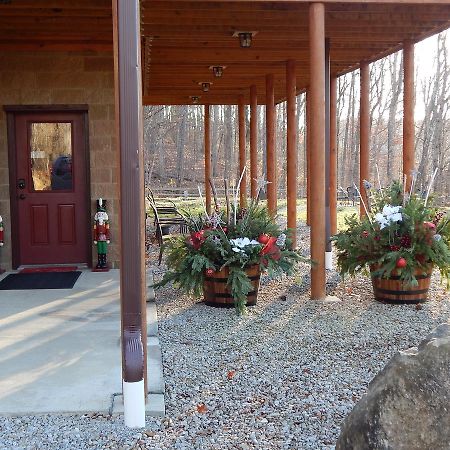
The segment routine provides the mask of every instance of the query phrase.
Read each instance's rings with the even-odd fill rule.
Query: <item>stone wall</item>
[[[118,165],[119,157],[116,149],[115,126],[113,53],[50,52],[46,53],[14,53],[0,52],[0,213],[3,217],[5,229],[5,244],[0,250],[0,267],[11,269],[11,243],[10,202],[6,115],[3,109],[4,105],[88,104],[91,195],[92,199],[91,206],[93,214],[95,210],[95,199],[101,197],[108,200],[108,210],[110,217],[112,242],[109,248],[109,260],[115,268],[119,260],[119,206]],[[93,246],[93,258],[95,258],[95,250]]]

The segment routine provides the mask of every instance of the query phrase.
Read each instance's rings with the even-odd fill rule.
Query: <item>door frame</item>
[[[86,179],[86,199],[85,197],[86,206],[89,210],[86,216],[86,232],[88,236],[86,247],[87,262],[88,267],[92,267],[92,253],[90,244],[92,240],[91,219],[90,221],[91,211],[90,166],[88,105],[83,104],[79,105],[6,105],[3,108],[6,113],[9,174],[10,208],[11,220],[11,238],[12,268],[16,269],[21,265],[20,256],[20,241],[18,229],[19,222],[18,215],[18,207],[16,187],[17,174],[16,151],[16,134],[15,119],[17,115],[32,113],[78,113],[82,115],[84,134],[84,139],[83,160],[85,161]]]

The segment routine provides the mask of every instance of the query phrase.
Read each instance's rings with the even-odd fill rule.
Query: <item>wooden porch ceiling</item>
[[[150,104],[168,103],[181,104],[190,102],[190,96],[200,96],[199,103],[222,104],[236,104],[241,94],[248,104],[250,85],[256,84],[259,102],[264,103],[265,74],[273,73],[275,77],[275,98],[278,103],[285,98],[285,66],[288,59],[296,59],[297,85],[299,92],[309,86],[309,3],[298,1],[192,1],[142,0],[142,28],[145,49],[144,102]],[[361,61],[373,61],[398,49],[406,39],[417,41],[450,26],[450,5],[424,2],[419,4],[354,2],[340,3],[326,1],[326,35],[330,42],[331,73],[338,75],[358,67]],[[240,48],[238,38],[233,36],[234,31],[257,31],[250,48]],[[209,68],[212,65],[227,65],[222,78],[215,78]],[[212,82],[209,93],[204,93],[198,85],[202,82]]]
[[[144,104],[191,104],[191,96],[200,96],[199,103],[222,104],[236,104],[241,94],[248,103],[250,85],[256,84],[258,92],[258,101],[264,104],[265,75],[272,72],[275,77],[275,100],[280,103],[285,97],[285,64],[289,58],[297,61],[297,84],[299,92],[309,85],[308,3],[303,0],[268,1],[222,0],[203,1],[187,0],[141,0],[141,6]],[[445,0],[400,0],[396,2],[389,0],[343,1],[326,0],[326,36],[330,39],[331,53],[331,73],[339,75],[358,67],[361,61],[373,61],[400,48],[404,40],[417,41],[450,27],[450,4]],[[112,21],[111,0],[10,0],[7,4],[0,3],[0,50],[15,51],[95,50],[112,51]],[[238,38],[232,36],[235,31],[257,31],[250,48],[240,48]],[[215,78],[209,68],[213,65],[226,65],[223,78]],[[209,93],[201,92],[200,82],[212,82]]]

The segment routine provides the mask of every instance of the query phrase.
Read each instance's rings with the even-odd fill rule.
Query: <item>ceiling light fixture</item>
[[[199,85],[200,85],[203,92],[208,92],[212,83],[208,82],[200,82]]]
[[[222,77],[224,69],[226,68],[226,66],[218,65],[216,66],[211,66],[209,67],[212,71],[215,77],[219,78]]]
[[[233,37],[238,37],[239,39],[240,44],[241,48],[248,48],[250,47],[252,42],[252,38],[257,34],[257,31],[236,31],[233,33]]]
[[[200,97],[198,96],[192,96],[190,97],[193,104],[198,104],[199,102]]]

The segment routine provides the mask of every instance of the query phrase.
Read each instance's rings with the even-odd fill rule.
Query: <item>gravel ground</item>
[[[250,308],[246,316],[238,317],[233,310],[211,308],[168,287],[157,292],[159,322],[166,389],[166,418],[150,419],[145,430],[128,430],[123,427],[123,419],[95,415],[0,418],[0,449],[221,449],[333,449],[342,420],[364,393],[370,380],[398,350],[417,345],[435,326],[450,319],[450,296],[440,287],[438,274],[434,274],[429,302],[422,307],[382,305],[374,301],[369,280],[361,277],[342,283],[334,272],[328,273],[328,291],[343,301],[331,303],[308,301],[308,268],[303,266],[295,277],[278,280],[263,279],[257,306]],[[164,270],[154,266],[157,279]]]

